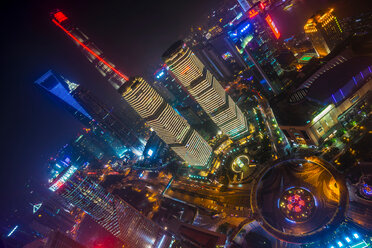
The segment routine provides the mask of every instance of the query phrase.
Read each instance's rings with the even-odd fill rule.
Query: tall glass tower
[[[93,42],[75,26],[68,19],[61,11],[52,12],[52,21],[70,37],[77,43],[89,60],[102,74],[123,97],[126,101],[156,132],[159,137],[166,143],[184,160],[190,165],[195,166],[206,166],[212,155],[212,149],[204,139],[194,130],[190,126],[153,88],[141,78],[136,78],[131,80],[125,75],[115,68],[113,64],[105,59],[102,52],[95,46]]]
[[[194,130],[190,126],[185,119],[178,114],[143,78],[133,78],[122,86],[119,90],[123,97],[148,124],[154,129],[161,139],[166,143],[183,159],[192,166],[203,166],[207,165],[212,155],[212,149],[206,141]]]
[[[92,181],[82,173],[75,167],[71,165],[50,183],[49,189],[64,198],[66,201],[83,210],[93,218],[98,223],[108,231],[123,241],[126,247],[137,247],[141,248],[162,247],[168,247],[170,241],[169,237],[160,226],[153,222],[127,203],[119,198],[105,191],[103,187]],[[168,244],[164,240],[168,240]]]
[[[186,45],[183,41],[178,41],[169,48],[163,55],[163,59],[178,82],[182,84],[195,99],[220,129],[232,139],[237,139],[249,131],[246,118],[240,109],[226,92],[219,82]]]
[[[100,128],[108,132],[104,138],[111,144],[116,143],[112,141],[117,139],[125,146],[131,149],[135,154],[139,154],[143,149],[143,145],[140,141],[135,132],[124,123],[106,106],[87,90],[78,84],[72,82],[51,70],[50,70],[34,82],[35,83],[63,102],[68,111],[72,113],[75,117],[85,125],[92,129],[97,129],[97,123]],[[107,139],[110,135],[111,139]]]
[[[343,37],[343,32],[338,21],[336,17],[333,13],[334,9],[330,9],[324,12],[320,12],[313,16],[309,19],[304,27],[304,30],[306,34],[310,39],[314,48],[316,51],[319,57],[323,57],[329,54],[336,45],[342,41]]]

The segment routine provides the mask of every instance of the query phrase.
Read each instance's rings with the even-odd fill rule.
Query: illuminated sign
[[[328,105],[323,111],[321,111],[317,116],[316,115],[312,121],[312,123],[315,123],[322,118],[333,108],[333,104]]]
[[[267,15],[265,19],[268,24],[273,32],[277,40],[280,36],[280,34],[273,21],[272,20],[271,16],[269,15]]]
[[[68,179],[69,178],[72,176],[77,169],[76,167],[72,166],[71,166],[62,177],[57,180],[53,185],[49,187],[50,190],[54,192],[60,188],[62,186],[63,186]]]
[[[258,15],[259,13],[254,9],[250,10],[248,13],[248,17],[251,19]]]
[[[261,1],[259,5],[262,11],[263,10],[265,9],[265,6]]]
[[[59,12],[58,12],[54,14],[54,18],[60,23],[68,19],[60,10]]]
[[[231,53],[229,52],[227,52],[223,54],[222,57],[225,61],[226,60],[231,57],[232,57]]]
[[[153,150],[149,149],[147,153],[149,156],[152,156],[153,152]]]
[[[250,25],[251,24],[247,24],[247,25],[243,27],[240,31],[240,33],[242,33],[247,30]]]

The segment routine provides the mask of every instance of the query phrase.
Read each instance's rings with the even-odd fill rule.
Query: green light
[[[308,61],[313,57],[311,56],[304,56],[299,60],[304,61]]]

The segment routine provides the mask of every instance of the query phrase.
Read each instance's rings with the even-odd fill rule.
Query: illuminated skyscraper
[[[255,67],[259,72],[263,78],[261,84],[267,95],[278,94],[283,86],[278,77],[284,72],[276,58],[277,57],[280,46],[277,41],[281,35],[270,15],[266,12],[266,8],[263,3],[257,1],[246,13],[246,17],[241,19],[239,23],[230,27],[228,33],[229,39],[234,43],[236,48],[248,65],[250,67]]]
[[[339,23],[337,19],[333,14],[333,9],[329,9],[329,10],[325,12],[321,12],[315,15],[309,19],[304,27],[305,33],[309,37],[311,42],[319,57],[323,57],[329,54],[336,45],[342,41],[343,37],[343,33]]]
[[[66,201],[83,210],[108,231],[123,241],[126,247],[155,247],[167,247],[164,241],[165,237],[168,237],[162,228],[144,216],[134,208],[119,198],[105,191],[103,187],[94,182],[89,179],[74,166],[70,166],[51,182],[49,189],[64,198]]]
[[[214,122],[223,132],[233,139],[239,138],[248,131],[248,127],[246,118],[242,112],[232,99],[226,93],[223,87],[187,46],[183,41],[178,41],[169,48],[163,55],[163,59],[170,69],[174,76],[188,91],[195,99]]]
[[[206,166],[211,157],[212,153],[212,149],[204,139],[194,130],[190,126],[185,119],[178,114],[143,78],[134,78],[123,85],[119,90],[123,97],[137,112],[155,131],[162,140],[166,143],[184,160],[191,165],[196,166]]]
[[[60,11],[52,12],[52,21],[79,45],[83,50],[87,57],[110,83],[115,89],[119,90],[119,92],[130,106],[155,130],[158,136],[162,139],[184,160],[189,164],[195,166],[206,166],[212,155],[212,149],[204,139],[194,130],[190,126],[153,88],[141,78],[137,78],[129,81],[129,78],[116,69],[113,64],[105,60],[102,53],[78,28],[71,24],[66,16]]]
[[[63,102],[66,109],[70,112],[80,121],[85,125],[93,130],[98,128],[107,131],[105,135],[102,134],[102,138],[106,140],[109,145],[114,145],[116,140],[118,139],[122,145],[132,149],[133,152],[138,153],[143,150],[143,146],[136,135],[134,131],[125,124],[106,106],[88,91],[78,84],[72,82],[51,70],[50,70],[34,82],[35,83]],[[121,145],[115,145],[114,151],[120,156],[121,152],[119,146]]]
[[[105,58],[103,54],[89,38],[88,36],[83,33],[80,29],[73,25],[65,15],[62,11],[57,10],[57,11],[52,12],[52,21],[60,28],[70,37],[74,40],[74,41],[82,50],[82,51],[87,58],[97,69],[112,85],[116,90],[125,82],[129,79],[129,78],[117,69],[116,70],[115,65],[110,62]]]

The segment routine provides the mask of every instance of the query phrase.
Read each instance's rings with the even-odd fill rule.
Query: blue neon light
[[[249,28],[250,24],[248,24],[240,30],[240,33],[243,33],[245,31]]]
[[[157,79],[158,77],[158,79],[164,76],[164,71],[160,71],[156,76]]]
[[[18,225],[16,225],[9,233],[7,236],[8,237],[10,237],[15,231],[18,227]]]

